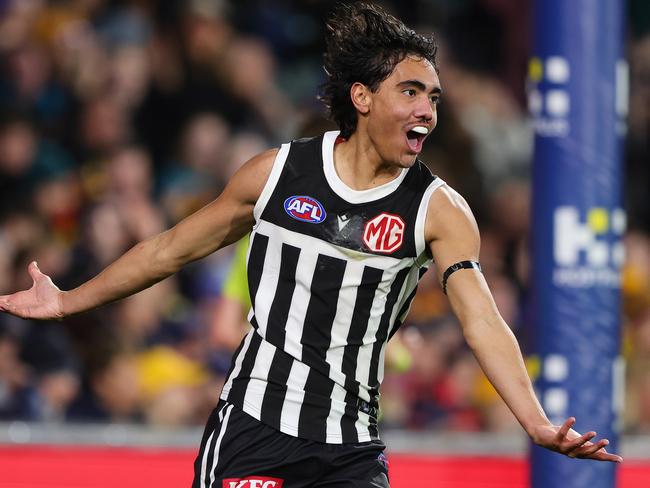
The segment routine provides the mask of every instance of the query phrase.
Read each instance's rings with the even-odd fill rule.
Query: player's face
[[[403,167],[413,166],[417,156],[421,152],[424,140],[436,125],[437,119],[436,107],[441,93],[439,78],[432,64],[428,61],[421,58],[408,56],[397,65],[390,76],[381,83],[377,91],[371,94],[372,101],[368,115],[367,132],[374,146],[383,161]]]

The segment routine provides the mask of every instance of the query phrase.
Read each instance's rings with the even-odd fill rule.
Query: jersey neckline
[[[405,178],[408,171],[408,168],[403,168],[399,175],[391,181],[377,187],[365,190],[354,190],[342,181],[336,171],[333,159],[335,143],[340,131],[329,131],[324,134],[322,147],[323,165],[325,176],[328,183],[331,188],[337,195],[350,203],[358,204],[375,201],[387,196],[396,190]]]

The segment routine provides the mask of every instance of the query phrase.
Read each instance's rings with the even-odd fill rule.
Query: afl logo
[[[400,216],[386,213],[382,213],[366,223],[364,230],[363,239],[364,244],[371,250],[375,252],[388,253],[392,253],[400,248],[403,242],[405,224]]]
[[[294,219],[305,222],[318,224],[324,221],[326,217],[326,213],[322,204],[312,197],[306,196],[293,196],[286,199],[284,203],[284,208],[288,215]]]

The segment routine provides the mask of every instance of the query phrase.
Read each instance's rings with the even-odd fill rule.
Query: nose
[[[419,119],[424,121],[429,122],[434,118],[435,112],[435,105],[433,105],[428,97],[423,97],[419,102],[415,108],[414,116]]]

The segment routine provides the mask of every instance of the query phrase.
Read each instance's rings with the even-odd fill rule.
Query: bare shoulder
[[[277,147],[263,152],[255,156],[242,165],[242,166],[233,176],[229,182],[224,193],[227,192],[236,194],[241,200],[253,203],[259,198],[271,172],[275,160],[279,150]]]
[[[279,150],[279,148],[271,148],[255,156],[245,163],[240,170],[246,172],[250,176],[257,176],[261,178],[264,177],[268,178]]]
[[[457,234],[461,237],[475,235],[478,239],[478,227],[473,214],[466,200],[455,190],[445,183],[433,193],[428,203],[427,214],[425,225],[425,239],[429,243],[449,235]]]

